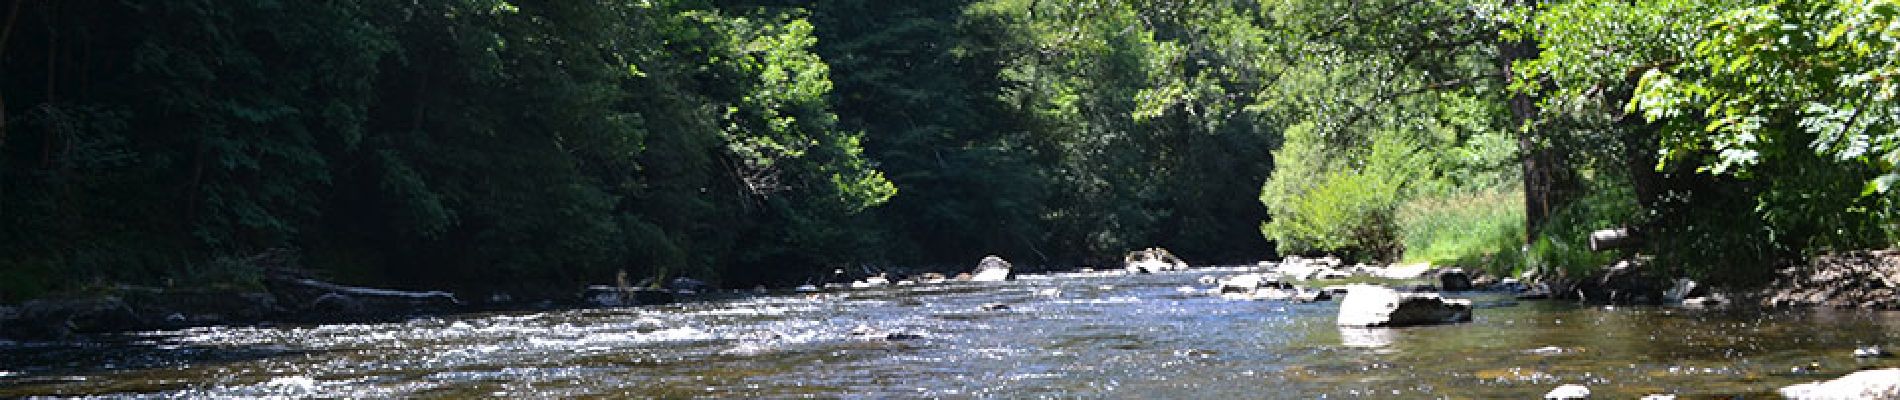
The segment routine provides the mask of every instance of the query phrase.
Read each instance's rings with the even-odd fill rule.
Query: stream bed
[[[1685,398],[1740,396],[1769,399],[1778,387],[1836,377],[1858,369],[1900,367],[1895,359],[1853,359],[1856,345],[1900,346],[1900,312],[1813,310],[1740,310],[1578,305],[1561,301],[1519,301],[1494,292],[1447,294],[1475,300],[1473,323],[1396,329],[1357,329],[1334,326],[1337,303],[1228,300],[1201,293],[1200,277],[1234,274],[1236,269],[1201,269],[1146,275],[1094,274],[1026,275],[1014,281],[886,288],[823,294],[786,294],[641,307],[450,315],[389,323],[220,327],[130,333],[54,343],[0,343],[0,397],[89,396],[142,398],[282,396],[360,398],[568,397],[869,398],[1075,397],[1146,398],[1534,398],[1561,384],[1584,384],[1601,398],[1634,398],[1653,393],[1673,393]]]

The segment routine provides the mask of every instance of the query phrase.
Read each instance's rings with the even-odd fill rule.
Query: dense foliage
[[[616,276],[696,276],[732,286],[795,283],[837,268],[901,265],[961,268],[991,252],[1032,268],[1111,263],[1128,250],[1162,245],[1195,262],[1245,262],[1283,253],[1339,253],[1366,260],[1405,260],[1496,267],[1592,267],[1622,254],[1586,252],[1582,236],[1592,229],[1633,226],[1650,239],[1639,249],[1690,275],[1746,277],[1814,251],[1892,245],[1900,180],[1894,77],[1900,6],[1889,0],[1669,0],[1644,2],[1411,0],[983,0],[904,2],[857,0],[455,0],[404,2],[8,0],[0,4],[0,301],[113,282],[247,283],[260,271],[237,260],[270,249],[295,248],[315,271],[348,281],[472,291],[563,291]]]
[[[7,113],[0,200],[9,298],[79,280],[191,279],[214,260],[283,247],[302,249],[310,266],[347,279],[398,284],[521,289],[610,279],[616,271],[756,280],[801,273],[784,268],[745,278],[723,276],[745,261],[788,257],[793,265],[841,262],[868,254],[853,246],[862,211],[889,200],[895,189],[862,153],[863,132],[842,129],[830,107],[828,66],[812,51],[814,27],[800,10],[757,8],[727,10],[694,1],[588,2],[470,0],[435,2],[13,2],[4,66]]]
[[[1896,136],[1889,120],[1894,114],[1895,1],[1770,1],[1683,0],[1639,2],[1375,2],[1354,11],[1318,12],[1345,21],[1370,13],[1399,17],[1399,27],[1381,29],[1376,22],[1322,31],[1328,35],[1301,39],[1303,55],[1348,54],[1337,61],[1294,65],[1316,74],[1377,72],[1378,80],[1341,80],[1296,87],[1310,93],[1332,93],[1322,105],[1370,111],[1353,126],[1315,135],[1290,128],[1277,170],[1261,195],[1274,217],[1263,229],[1285,251],[1361,252],[1424,261],[1482,264],[1498,268],[1547,268],[1563,274],[1600,266],[1627,253],[1592,253],[1584,240],[1590,230],[1630,226],[1646,241],[1631,251],[1658,256],[1664,271],[1722,283],[1753,284],[1774,267],[1821,251],[1888,246],[1894,244]],[[1488,161],[1452,167],[1430,161],[1459,153],[1498,154],[1495,132],[1517,139],[1508,155],[1465,159],[1516,160],[1522,166],[1511,171],[1483,167]],[[1451,205],[1459,201],[1498,205],[1496,193],[1523,192],[1523,225],[1505,226],[1495,214]],[[1432,125],[1467,127],[1473,134],[1432,141]],[[1461,21],[1474,29],[1415,21]],[[1518,231],[1529,241],[1497,240]],[[1470,109],[1456,118],[1435,110]],[[1420,190],[1435,178],[1454,181]],[[1328,2],[1286,2],[1321,8]]]
[[[0,48],[0,111],[0,263],[6,300],[110,282],[240,283],[255,279],[258,270],[235,260],[275,248],[297,249],[312,270],[346,281],[475,291],[569,290],[580,282],[608,282],[622,269],[637,277],[689,275],[736,286],[793,282],[855,264],[965,265],[989,252],[1052,267],[1115,260],[1126,249],[1162,244],[1199,260],[1252,260],[1270,253],[1252,227],[1265,213],[1251,195],[1272,167],[1264,158],[1277,136],[1244,103],[1251,49],[1229,46],[1236,40],[1258,41],[1239,6],[1178,9],[1120,2],[1081,8],[1055,2],[823,2],[467,0],[387,3],[252,1],[145,2],[8,0]],[[1225,21],[1212,33],[1199,24],[1211,18]]]
[[[1611,214],[1621,223],[1644,230],[1650,240],[1644,251],[1658,256],[1680,272],[1717,281],[1751,283],[1772,266],[1821,251],[1886,246],[1894,244],[1895,196],[1884,189],[1895,161],[1893,126],[1885,121],[1894,115],[1893,86],[1882,77],[1893,70],[1894,1],[1744,1],[1685,0],[1634,3],[1560,2],[1538,11],[1534,32],[1547,48],[1541,58],[1521,64],[1543,83],[1520,88],[1545,92],[1548,124],[1565,128],[1565,141],[1585,150],[1595,169],[1614,172],[1602,180],[1610,193],[1621,187],[1636,205]]]
[[[1504,225],[1472,221],[1476,226],[1436,218],[1466,220],[1431,204],[1469,197],[1494,198],[1501,192],[1519,193],[1518,149],[1504,105],[1508,95],[1496,51],[1501,27],[1495,5],[1488,10],[1465,2],[1376,1],[1355,5],[1320,2],[1282,2],[1271,11],[1283,16],[1286,48],[1278,50],[1280,82],[1270,89],[1275,101],[1261,106],[1276,109],[1289,124],[1284,146],[1275,153],[1281,164],[1259,195],[1273,216],[1261,229],[1283,252],[1346,253],[1365,259],[1396,260],[1411,247],[1411,260],[1444,262],[1482,258],[1496,251],[1497,238],[1522,234],[1522,217]]]

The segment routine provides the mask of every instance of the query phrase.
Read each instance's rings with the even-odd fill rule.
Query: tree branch
[[[21,10],[21,6],[28,0],[15,0],[12,4],[4,25],[0,27],[0,56],[4,56],[7,44]]]
[[[1346,14],[1334,23],[1332,28],[1317,35],[1312,39],[1318,39],[1328,37],[1341,32],[1348,27],[1358,25],[1357,23],[1348,23],[1348,21],[1359,21],[1351,14]],[[1391,5],[1374,13],[1372,17],[1380,17],[1395,13],[1405,8],[1421,2],[1417,0],[1403,2]],[[1356,3],[1353,8],[1358,8]]]
[[[1397,92],[1385,98],[1389,100],[1431,91],[1464,87],[1481,80],[1496,78],[1503,78],[1503,74],[1501,73],[1479,75],[1460,78],[1430,83],[1420,87],[1408,90]]]

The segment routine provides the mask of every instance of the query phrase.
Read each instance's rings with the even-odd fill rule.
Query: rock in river
[[[616,307],[646,305],[670,303],[675,300],[673,293],[667,290],[643,287],[621,287],[605,285],[593,285],[585,288],[582,297],[589,305],[601,307]]]
[[[1279,288],[1283,284],[1275,277],[1270,277],[1263,274],[1254,273],[1250,274],[1242,274],[1215,280],[1220,294],[1250,294],[1259,289],[1265,287]]]
[[[1893,355],[1877,345],[1858,347],[1852,352],[1853,357],[1865,359],[1872,358],[1883,358]]]
[[[1473,283],[1470,274],[1459,268],[1449,268],[1439,272],[1438,277],[1441,286],[1444,291],[1467,291],[1473,289]]]
[[[1464,299],[1445,299],[1434,293],[1403,293],[1382,286],[1366,285],[1352,285],[1340,306],[1337,323],[1342,326],[1383,327],[1395,327],[1460,322],[1471,321],[1471,302]]]
[[[1283,282],[1277,274],[1271,274],[1252,273],[1232,276],[1218,280],[1219,289],[1216,291],[1226,298],[1239,299],[1270,299],[1275,300],[1291,298],[1299,292],[1293,285]]]
[[[852,337],[868,340],[887,341],[897,341],[921,339],[925,336],[921,334],[897,331],[888,331],[867,326],[861,325],[847,333]]]
[[[1557,294],[1575,293],[1583,301],[1596,303],[1619,304],[1660,304],[1665,300],[1663,295],[1666,288],[1662,286],[1663,280],[1656,276],[1657,268],[1653,266],[1651,257],[1644,256],[1621,260],[1610,266],[1599,270],[1579,282],[1572,289],[1552,293]]]
[[[1165,271],[1186,270],[1187,264],[1164,248],[1152,247],[1147,249],[1132,252],[1124,257],[1125,270],[1130,273],[1137,273],[1144,274]]]
[[[1587,399],[1592,395],[1588,388],[1582,385],[1572,384],[1567,384],[1553,389],[1545,394],[1544,398],[1547,400],[1558,400]]]
[[[989,255],[982,259],[977,267],[967,280],[979,282],[998,282],[1008,280],[1011,275],[1012,265],[1008,262],[1000,257],[995,255]],[[964,280],[960,274],[959,280]]]
[[[1305,302],[1327,301],[1332,299],[1333,297],[1330,292],[1322,290],[1309,290],[1304,288],[1300,288],[1294,297],[1296,301]]]
[[[1900,368],[1893,369],[1867,370],[1856,372],[1831,381],[1793,385],[1780,389],[1779,394],[1791,399],[1900,399]]]

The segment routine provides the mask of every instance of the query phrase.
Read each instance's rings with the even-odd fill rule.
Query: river
[[[63,343],[0,343],[0,397],[65,396],[148,397],[486,397],[955,398],[988,397],[1234,398],[1536,398],[1559,384],[1586,384],[1602,398],[1633,398],[1652,393],[1676,393],[1688,398],[1724,395],[1765,395],[1782,386],[1828,378],[1863,368],[1900,366],[1896,359],[1856,360],[1849,353],[1859,343],[1900,347],[1900,312],[1702,310],[1685,308],[1584,306],[1555,301],[1518,301],[1493,293],[1452,294],[1476,301],[1473,323],[1398,329],[1346,329],[1333,325],[1338,303],[1229,300],[1185,291],[1203,276],[1235,273],[1204,269],[1147,275],[1067,274],[1025,276],[1015,281],[878,289],[818,295],[788,294],[645,307],[452,315],[390,323],[208,328],[131,333]],[[899,333],[920,337],[884,341],[864,332]],[[1007,304],[1007,310],[985,310],[989,303]]]

